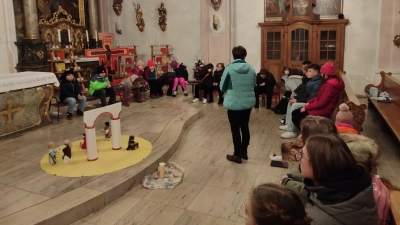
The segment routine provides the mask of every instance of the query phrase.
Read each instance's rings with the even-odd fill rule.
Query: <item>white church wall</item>
[[[247,54],[246,61],[253,66],[257,73],[261,67],[261,27],[257,24],[264,21],[264,1],[256,0],[234,0],[234,8],[236,17],[233,18],[235,26],[233,35],[235,35],[232,45],[235,46],[241,45],[246,48]]]
[[[380,32],[381,1],[371,0],[344,0],[344,12],[345,18],[349,19],[350,23],[346,26],[345,41],[344,64],[344,69],[347,73],[347,77],[356,95],[364,95],[363,91],[366,85],[373,83],[378,84],[380,80],[380,75],[378,78],[375,73],[378,67],[379,38]]]
[[[17,48],[14,42],[16,42],[15,22],[14,20],[13,5],[12,1],[0,1],[0,11],[3,16],[3,20],[0,20],[0,52],[3,54],[0,54],[0,67],[3,68],[0,72],[0,74],[15,73],[16,71],[15,67],[18,60],[17,57]]]
[[[110,18],[110,31],[115,33],[115,22],[118,22],[119,27],[122,31],[122,35],[115,34],[114,45],[119,44],[125,45],[132,43],[139,45],[138,49],[139,57],[143,59],[146,64],[151,57],[151,50],[149,46],[153,44],[158,44],[169,43],[172,47],[173,59],[177,59],[180,62],[182,62],[188,66],[189,78],[193,73],[192,69],[195,55],[200,51],[201,44],[200,21],[200,1],[196,0],[172,0],[164,1],[134,0],[135,3],[140,4],[143,14],[145,25],[144,31],[140,32],[136,25],[136,14],[132,2],[127,1],[123,3],[122,15],[117,16],[111,7],[109,8]],[[167,27],[165,33],[161,30],[158,24],[158,14],[157,9],[162,1],[167,11]]]

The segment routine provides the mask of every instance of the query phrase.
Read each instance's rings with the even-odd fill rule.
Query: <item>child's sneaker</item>
[[[176,97],[177,91],[173,91],[172,96],[175,97]]]
[[[188,96],[188,92],[186,91],[184,91],[184,96]]]
[[[194,98],[194,100],[192,102],[194,103],[199,102],[199,98]]]
[[[287,131],[288,127],[288,125],[283,125],[278,127],[280,128],[278,129],[282,130]]]
[[[297,133],[295,132],[286,132],[280,136],[282,137],[280,138],[287,139],[295,138],[297,137]]]
[[[280,124],[285,125],[286,125],[286,118],[282,118],[284,119],[280,119]]]
[[[203,99],[203,104],[206,104],[207,103],[207,99]]]

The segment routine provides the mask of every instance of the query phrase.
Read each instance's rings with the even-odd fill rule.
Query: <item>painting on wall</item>
[[[296,16],[307,16],[308,14],[308,9],[309,1],[307,0],[293,0],[293,15]]]
[[[343,0],[316,0],[316,4],[314,8],[313,7],[313,12],[316,14],[320,14],[320,18],[323,19],[336,19],[338,18],[338,14],[343,13]]]
[[[76,23],[82,26],[86,25],[85,24],[85,7],[86,9],[85,4],[86,0],[37,0],[38,14],[39,21],[42,20],[42,21],[46,21],[50,20],[53,16],[53,13],[57,12],[60,6],[61,8],[65,10],[68,14],[72,16],[72,19],[76,21]]]
[[[290,2],[290,0],[264,0],[264,9],[265,21],[278,21],[282,20],[282,17],[285,17],[289,11],[290,7],[289,8]]]

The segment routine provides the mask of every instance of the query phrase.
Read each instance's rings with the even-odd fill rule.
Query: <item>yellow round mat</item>
[[[67,177],[79,177],[100,175],[112,172],[126,168],[139,162],[146,158],[150,153],[152,149],[152,144],[148,141],[141,138],[135,137],[135,141],[139,143],[139,148],[130,152],[126,150],[128,142],[129,136],[123,134],[122,139],[122,149],[118,150],[112,150],[112,142],[105,140],[104,136],[97,136],[98,159],[95,161],[87,161],[87,156],[86,151],[82,151],[79,143],[84,141],[80,140],[71,143],[72,155],[72,159],[70,163],[64,165],[62,158],[64,145],[55,148],[60,152],[57,155],[57,163],[53,165],[49,165],[49,157],[46,153],[40,162],[41,168],[47,173],[58,176]]]

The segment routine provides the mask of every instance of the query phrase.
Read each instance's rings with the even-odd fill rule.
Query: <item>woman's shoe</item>
[[[246,152],[243,152],[242,150],[241,154],[241,158],[244,160],[248,160],[247,150]]]
[[[227,160],[234,162],[238,164],[241,164],[242,162],[242,158],[234,155],[227,155],[226,158],[227,156]]]
[[[83,116],[84,115],[83,111],[82,111],[78,109],[76,113],[77,116]]]
[[[67,118],[68,120],[72,120],[72,113],[68,113],[67,111]]]

